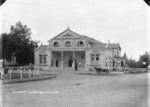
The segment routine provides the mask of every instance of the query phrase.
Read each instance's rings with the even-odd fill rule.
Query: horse
[[[100,68],[94,67],[94,69],[95,69],[97,73],[104,72],[109,73],[109,70],[105,68],[102,68],[98,67]]]

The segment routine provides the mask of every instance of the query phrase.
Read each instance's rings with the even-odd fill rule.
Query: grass
[[[126,71],[125,73],[134,74],[147,73],[149,71],[147,70],[142,70],[144,71],[140,70],[128,70],[130,71]]]

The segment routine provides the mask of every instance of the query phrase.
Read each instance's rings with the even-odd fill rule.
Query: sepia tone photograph
[[[150,4],[149,0],[0,0],[0,107],[150,107],[150,94],[149,90],[150,86],[150,24]]]

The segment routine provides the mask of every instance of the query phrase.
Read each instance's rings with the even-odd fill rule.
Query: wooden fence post
[[[22,72],[21,68],[19,69],[20,73],[20,79],[24,78],[22,76]]]
[[[9,79],[11,79],[12,67],[9,71]]]
[[[19,67],[17,67],[17,70],[19,74],[20,72]]]
[[[25,75],[25,68],[24,66],[23,72]]]
[[[35,76],[35,74],[36,70],[35,72],[36,69],[34,67],[33,76]]]
[[[35,76],[37,76],[37,66],[35,69]]]
[[[31,69],[29,69],[29,79],[31,76]]]
[[[37,75],[39,75],[39,73],[40,69],[37,70]]]
[[[37,67],[36,70],[36,76],[39,75],[39,67]]]

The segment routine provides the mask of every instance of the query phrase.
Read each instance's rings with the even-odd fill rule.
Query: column
[[[48,60],[49,64],[49,67],[52,67],[51,64],[52,55],[51,57],[52,53],[53,52],[49,51],[49,57],[48,55],[49,59],[48,57],[49,62]]]
[[[84,68],[86,69],[87,66],[86,65],[87,57],[86,59],[87,54],[86,56],[86,50],[85,53],[85,57],[84,55],[85,64]]]
[[[63,67],[63,51],[61,51],[61,67]]]
[[[75,51],[73,49],[73,60],[72,67],[74,67],[75,63]]]

